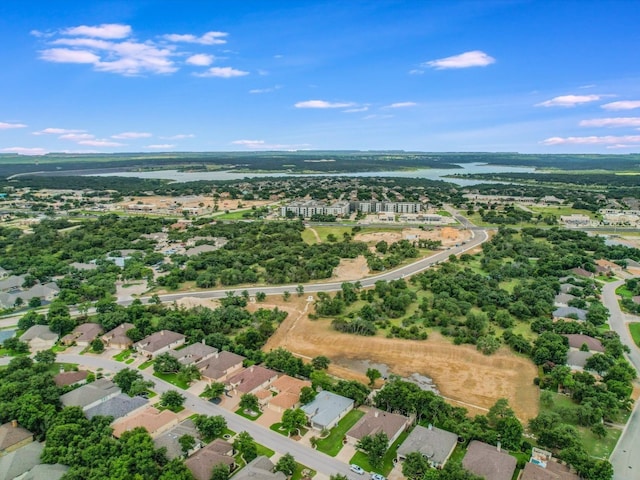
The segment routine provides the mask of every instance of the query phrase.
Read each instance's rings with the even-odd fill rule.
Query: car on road
[[[372,473],[371,476],[371,480],[386,480],[386,479],[383,475],[376,473]]]
[[[363,468],[356,464],[352,464],[351,463],[350,468],[351,471],[360,475],[363,475],[365,472]]]

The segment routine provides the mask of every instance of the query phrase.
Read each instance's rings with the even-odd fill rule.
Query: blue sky
[[[640,6],[636,0],[478,1],[290,1],[144,0],[80,1],[8,0],[0,3],[0,58],[4,66],[0,81],[0,151],[33,154],[49,152],[116,152],[338,149],[395,149],[429,151],[504,151],[553,153],[574,152],[627,153],[640,151]]]

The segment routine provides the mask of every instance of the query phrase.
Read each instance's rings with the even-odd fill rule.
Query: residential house
[[[195,447],[186,453],[188,457],[200,449],[202,446],[200,435],[195,425],[191,419],[186,419],[161,435],[154,439],[154,444],[156,448],[166,447],[166,456],[171,459],[182,457],[184,454],[181,446],[179,440],[182,436],[187,435],[193,437],[196,441]],[[210,480],[208,476],[206,480]]]
[[[580,480],[580,477],[576,474],[572,472],[568,466],[560,464],[552,460],[547,462],[545,467],[532,463],[528,462],[522,471],[518,480]]]
[[[102,416],[110,416],[115,420],[124,417],[148,404],[148,400],[142,397],[138,396],[131,397],[123,393],[118,394],[118,395],[103,402],[86,409],[85,416],[89,419],[99,415]]]
[[[39,442],[31,442],[18,449],[12,451],[0,457],[0,479],[14,479],[28,472],[37,465],[41,464],[40,457],[44,449],[44,445]]]
[[[227,379],[228,376],[231,375],[241,369],[244,361],[245,357],[226,351],[222,351],[205,360],[199,362],[196,366],[201,372],[202,377],[210,382],[221,382]]]
[[[225,383],[229,392],[234,395],[238,395],[254,393],[260,389],[265,389],[277,378],[278,374],[274,371],[261,366],[252,366],[243,370],[228,378]]]
[[[585,345],[587,346],[589,351],[600,352],[604,352],[605,350],[603,345],[601,341],[593,337],[587,335],[581,334],[564,334],[562,335],[568,339],[570,348],[581,349]]]
[[[236,468],[235,460],[233,456],[234,450],[231,444],[221,439],[216,439],[198,451],[185,461],[185,465],[189,469],[196,480],[210,480],[212,471],[215,466],[221,464],[227,466],[230,472]]]
[[[34,352],[51,349],[55,344],[58,339],[58,334],[54,333],[47,325],[34,325],[24,332],[20,339],[22,341],[28,343],[31,351]]]
[[[188,257],[196,256],[201,254],[204,253],[214,251],[219,249],[219,247],[213,245],[204,244],[190,248],[185,251],[185,255]]]
[[[586,320],[587,311],[586,310],[574,307],[560,307],[553,311],[552,315],[553,315],[554,319],[565,318],[569,318],[569,315],[576,316],[579,321],[583,321]]]
[[[126,332],[136,327],[130,323],[123,323],[110,331],[104,334],[101,338],[104,343],[106,347],[124,349],[131,347],[133,343],[131,339],[126,335]]]
[[[318,393],[313,401],[301,407],[307,416],[310,426],[315,429],[320,430],[333,428],[346,414],[354,408],[354,402],[353,400],[328,391],[322,391]]]
[[[29,443],[33,442],[33,434],[28,430],[18,425],[18,421],[14,421],[6,423],[0,426],[0,456],[4,455],[20,448]]]
[[[570,283],[563,283],[560,285],[560,289],[561,293],[569,293],[574,289],[582,290],[581,287],[577,287],[577,286]]]
[[[560,293],[554,297],[554,306],[559,307],[567,307],[570,301],[576,298],[575,296],[567,293]]]
[[[79,346],[87,347],[99,336],[104,332],[102,326],[96,323],[85,323],[80,325],[79,325],[70,333],[62,338],[61,341],[64,345],[71,345],[74,343]]]
[[[282,472],[273,472],[274,464],[265,456],[259,456],[250,462],[242,469],[233,476],[234,480],[286,480],[286,475]]]
[[[87,383],[88,372],[84,370],[78,371],[61,372],[54,377],[54,381],[57,386],[62,387],[60,386],[81,385]]]
[[[586,270],[580,267],[577,267],[570,270],[573,275],[580,276],[590,278],[594,277],[594,273]]]
[[[161,330],[133,344],[133,347],[142,354],[150,358],[154,358],[159,355],[177,347],[185,343],[186,337],[179,333],[168,330]]]
[[[124,432],[139,427],[144,427],[152,437],[157,436],[172,427],[178,423],[178,415],[169,410],[164,410],[160,411],[153,407],[149,407],[130,416],[116,421],[113,425],[113,436],[120,438]]]
[[[117,396],[121,393],[121,389],[110,380],[103,378],[82,386],[64,394],[59,398],[63,406],[76,406],[81,407],[84,412],[95,406]]]
[[[25,281],[25,277],[21,275],[15,276],[17,275],[11,275],[0,280],[0,291],[7,291],[21,288]]]
[[[409,418],[402,415],[387,412],[376,408],[371,408],[346,434],[347,442],[355,446],[361,439],[367,436],[372,436],[382,432],[386,434],[390,445],[395,441],[408,426],[410,422]]]
[[[269,395],[266,399],[269,408],[277,412],[283,412],[288,409],[297,408],[300,404],[299,400],[300,392],[303,387],[311,387],[311,382],[294,378],[288,375],[282,375],[271,383],[270,390],[276,394],[275,396]]]
[[[432,468],[443,468],[453,452],[457,444],[458,436],[454,433],[446,431],[430,425],[427,428],[417,425],[401,445],[397,448],[397,455],[398,461],[404,461],[406,457],[409,453],[418,452],[424,457]]]
[[[496,447],[476,440],[472,440],[469,445],[466,453],[462,461],[463,468],[471,472],[488,480],[511,480],[515,471],[517,462],[516,458],[501,450],[500,446]]]
[[[207,345],[203,342],[195,343],[179,350],[169,350],[168,354],[174,357],[183,365],[192,365],[208,359],[218,353],[218,349]]]
[[[17,480],[59,480],[68,472],[69,468],[68,466],[60,464],[37,464],[27,472],[14,479]]]

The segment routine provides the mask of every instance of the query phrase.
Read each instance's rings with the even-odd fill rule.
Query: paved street
[[[637,480],[640,476],[640,417],[639,402],[635,405],[634,410],[610,458],[614,471],[614,480]],[[609,322],[612,330],[616,331],[620,336],[622,343],[630,348],[631,352],[627,357],[637,370],[640,371],[640,351],[631,338],[627,325],[627,315],[621,311],[615,290],[624,283],[624,279],[614,282],[608,283],[603,287],[602,296],[603,304],[609,309],[610,315]]]

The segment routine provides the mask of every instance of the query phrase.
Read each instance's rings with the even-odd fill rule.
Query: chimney
[[[428,425],[428,430],[433,430],[433,426],[430,422]]]
[[[17,428],[18,427],[18,423],[15,419],[11,421],[11,424],[13,428]]]
[[[375,411],[374,413],[374,417],[377,418],[379,417],[379,411]]]
[[[161,330],[160,333],[161,336],[164,336],[164,330]]]
[[[501,443],[499,440],[497,443],[497,451],[500,452],[501,452]]]

